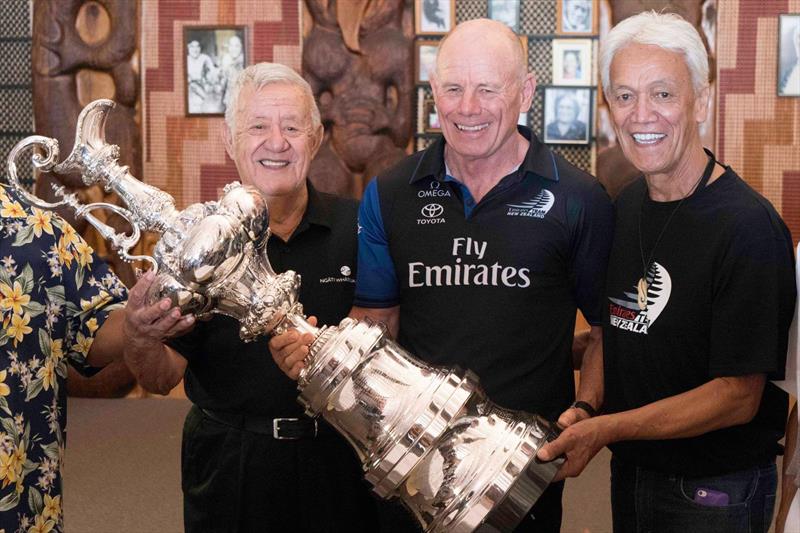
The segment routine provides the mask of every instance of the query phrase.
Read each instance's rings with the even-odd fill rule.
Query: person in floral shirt
[[[29,207],[9,188],[0,184],[0,318],[2,325],[0,336],[0,532],[45,533],[63,531],[61,471],[65,444],[67,362],[83,373],[91,374],[113,358],[121,356],[121,318],[107,319],[112,310],[123,307],[127,289],[68,223],[52,212]]]

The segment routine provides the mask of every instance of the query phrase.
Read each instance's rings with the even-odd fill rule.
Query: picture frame
[[[183,31],[185,112],[186,116],[224,116],[229,97],[229,89],[233,80],[248,64],[248,54],[246,26],[184,26]]]
[[[566,87],[552,86],[544,88],[544,113],[542,129],[543,135],[543,142],[547,144],[569,144],[586,145],[590,143],[592,128],[592,89],[587,87]]]
[[[498,21],[504,23],[516,33],[520,33],[520,20],[521,16],[520,7],[520,0],[488,0],[488,8],[487,15],[489,19]]]
[[[430,84],[430,73],[435,67],[436,56],[440,40],[417,40],[415,43],[415,82],[418,84]]]
[[[441,126],[435,104],[434,100],[431,98],[427,98],[423,104],[423,133],[441,133]]]
[[[593,39],[552,39],[552,46],[553,67],[552,78],[554,85],[582,86],[593,86]]]
[[[456,15],[455,0],[414,0],[415,26],[415,33],[418,35],[443,35],[449,32],[455,25]]]
[[[780,14],[779,21],[776,88],[778,97],[800,97],[800,14],[794,13],[792,14]]]
[[[596,35],[598,32],[598,13],[599,11],[598,0],[556,0],[556,34],[561,35]]]
[[[529,112],[523,112],[519,114],[517,124],[523,126],[530,127]]]

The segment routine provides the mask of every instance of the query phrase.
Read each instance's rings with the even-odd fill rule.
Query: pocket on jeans
[[[744,506],[751,501],[758,487],[759,477],[758,469],[754,468],[723,475],[701,478],[680,478],[680,488],[683,498],[692,504],[699,507],[718,508],[731,508],[737,506]],[[701,502],[695,501],[695,495],[700,488],[709,491],[715,491],[727,494],[729,499],[727,505],[707,505]]]

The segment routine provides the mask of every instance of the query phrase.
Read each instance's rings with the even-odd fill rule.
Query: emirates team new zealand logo
[[[657,319],[668,303],[671,292],[671,278],[667,270],[655,261],[647,272],[647,303],[644,309],[640,309],[637,299],[637,287],[635,283],[631,285],[631,292],[624,292],[623,298],[615,298],[609,297],[610,325],[617,328],[635,333],[648,334],[648,329]]]
[[[506,216],[521,216],[537,218],[543,218],[549,211],[552,207],[555,199],[553,193],[546,189],[542,189],[533,199],[519,204],[507,204],[509,209]]]

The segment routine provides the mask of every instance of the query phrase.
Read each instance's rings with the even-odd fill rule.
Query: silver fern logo
[[[549,211],[552,207],[555,199],[553,193],[546,189],[542,189],[533,199],[519,204],[507,204],[509,209],[506,216],[523,216],[537,218],[543,218]]]
[[[653,325],[668,304],[672,286],[670,274],[660,263],[654,262],[648,270],[647,275],[647,304],[644,310],[640,309],[637,300],[637,291],[636,284],[632,284],[630,292],[624,292],[622,299],[609,297],[610,325],[628,331],[641,334],[647,334],[649,327]]]

